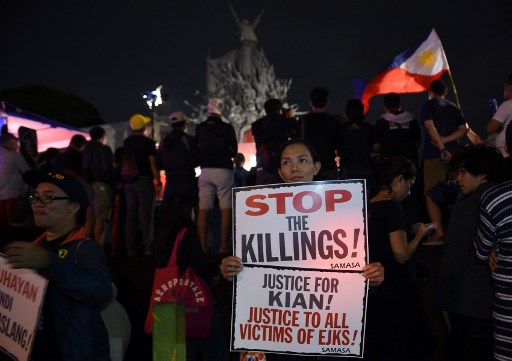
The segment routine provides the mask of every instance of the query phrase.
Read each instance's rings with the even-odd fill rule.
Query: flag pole
[[[456,102],[458,108],[461,109],[460,100],[459,102],[458,94],[454,81],[451,71],[452,70],[448,70],[448,74],[451,82],[454,94],[454,95]]]
[[[466,127],[468,131],[466,135],[472,144],[483,144],[484,140],[476,133],[472,130],[468,123],[466,121]],[[453,89],[456,102],[458,108],[462,111],[457,91],[453,77],[451,71],[448,66],[448,73],[452,86]],[[443,48],[443,53],[446,60],[446,56]]]
[[[444,50],[444,48],[439,38],[442,54],[442,56],[447,66],[447,70],[452,86],[456,103],[458,108],[461,109],[461,107],[459,99],[458,94],[453,77],[451,71],[449,64],[447,60],[446,54]],[[437,33],[434,27],[433,31]]]

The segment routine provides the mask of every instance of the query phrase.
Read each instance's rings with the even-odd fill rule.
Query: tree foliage
[[[22,109],[45,117],[55,121],[79,128],[105,123],[96,108],[84,100],[72,94],[66,93],[40,85],[31,85],[26,87],[7,89],[0,92],[0,99],[16,106]]]

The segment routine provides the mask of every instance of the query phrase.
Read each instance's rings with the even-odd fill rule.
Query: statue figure
[[[207,89],[208,93],[203,100],[207,102],[210,97],[220,97],[224,99],[226,119],[232,124],[236,131],[239,139],[244,139],[244,135],[254,121],[264,115],[264,103],[270,97],[286,100],[291,84],[291,80],[278,79],[272,66],[268,61],[263,51],[259,48],[255,30],[263,14],[263,10],[251,24],[248,20],[240,20],[231,4],[230,8],[239,30],[241,43],[238,48],[231,51],[220,59],[207,59]],[[188,117],[195,125],[206,118],[206,105],[195,106],[185,102],[194,112],[193,117]]]
[[[252,25],[247,19],[240,20],[230,3],[230,8],[236,22],[239,28],[240,32],[240,38],[241,42],[249,41],[252,42],[257,42],[257,38],[255,33],[255,29],[259,22],[263,13],[263,9],[253,22]]]

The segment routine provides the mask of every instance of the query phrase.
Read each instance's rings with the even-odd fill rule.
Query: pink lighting
[[[7,114],[7,121],[8,131],[18,137],[18,130],[20,126],[36,130],[38,143],[38,152],[42,152],[51,147],[58,148],[63,148],[67,147],[72,136],[76,134],[80,134],[84,136],[88,139],[90,138],[87,132],[77,129],[74,130],[60,127],[56,127],[42,122],[19,117]]]
[[[238,152],[244,154],[245,159],[245,163],[244,168],[248,170],[252,167],[256,166],[256,152],[255,143],[239,143],[238,146]]]

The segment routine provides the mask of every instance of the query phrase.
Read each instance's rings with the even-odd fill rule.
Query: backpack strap
[[[81,239],[75,248],[75,253],[77,253],[80,247],[85,239]]]
[[[81,246],[85,240],[90,239],[89,237],[84,237],[86,238],[83,238],[79,240],[77,245],[76,245],[74,254],[75,258],[74,264],[75,263],[76,265],[77,261],[76,258],[78,254],[78,252]]]

